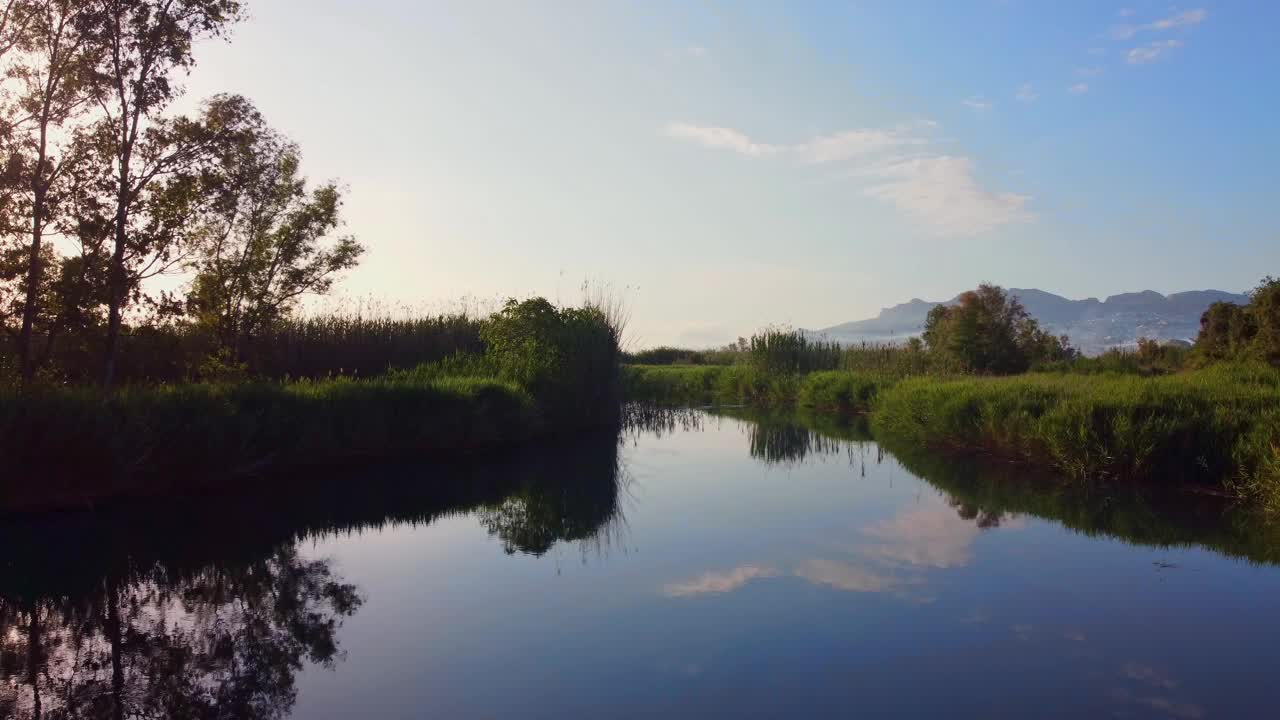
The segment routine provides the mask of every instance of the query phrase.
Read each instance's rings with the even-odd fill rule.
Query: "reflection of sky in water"
[[[1274,621],[1280,571],[1194,549],[1163,549],[1086,536],[1029,516],[992,516],[961,506],[869,447],[770,465],[751,459],[743,423],[711,419],[698,431],[639,437],[623,449],[630,476],[623,528],[604,546],[559,543],[544,556],[510,555],[470,516],[322,541],[307,551],[328,557],[366,595],[366,605],[342,630],[347,659],[335,672],[309,671],[300,678],[299,717],[696,716],[1135,717],[1139,718],[1268,717],[1280,694],[1268,676],[1280,659],[1280,624]]]

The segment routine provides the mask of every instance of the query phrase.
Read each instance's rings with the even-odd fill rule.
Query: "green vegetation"
[[[1280,368],[1259,363],[1208,363],[1217,333],[1214,317],[1225,312],[1243,314],[1255,329],[1235,355],[1251,360],[1267,359],[1265,319],[1280,296],[1280,282],[1268,280],[1254,293],[1250,308],[1226,311],[1217,305],[1206,314],[1201,342],[1192,350],[1142,340],[1136,352],[1111,352],[1097,358],[1078,357],[1063,340],[1048,335],[1002,290],[988,285],[962,296],[960,304],[932,312],[923,341],[896,348],[838,348],[797,333],[770,330],[752,340],[734,366],[628,366],[623,373],[629,397],[667,402],[794,407],[816,412],[869,413],[876,437],[895,438],[915,446],[983,453],[1035,465],[1076,480],[1115,479],[1197,487],[1248,501],[1267,510],[1280,512]]]
[[[199,48],[227,34],[247,10],[241,0],[138,0],[126,3],[9,1],[0,24],[0,71],[10,81],[0,99],[0,141],[7,159],[0,185],[0,354],[0,449],[5,459],[0,508],[83,505],[105,498],[189,489],[233,476],[412,453],[451,453],[506,447],[537,437],[619,422],[621,337],[626,313],[602,288],[591,289],[582,308],[557,307],[542,299],[513,301],[488,317],[464,313],[404,319],[374,313],[301,318],[302,298],[327,293],[343,272],[355,266],[366,248],[343,229],[343,193],[338,182],[308,183],[299,146],[271,127],[250,101],[233,93],[213,95],[188,114],[174,112]],[[177,291],[158,291],[151,279],[176,272],[188,278]]]
[[[1114,478],[1172,483],[1196,483],[1280,509],[1280,370],[1253,366],[1221,366],[1160,377],[1112,374],[1081,375],[1036,373],[1010,377],[898,377],[829,370],[800,375],[770,375],[746,366],[718,367],[629,367],[623,373],[631,397],[667,402],[750,404],[771,407],[795,406],[819,412],[869,413],[877,437],[896,437],[919,446],[981,452],[1051,468],[1074,479]]]
[[[619,422],[619,319],[600,304],[561,310],[540,299],[511,304],[480,325],[486,350],[363,380],[348,377],[283,382],[249,381],[127,386],[106,394],[92,387],[48,386],[0,391],[0,451],[6,459],[6,472],[0,484],[0,507],[8,509],[76,505],[107,497],[171,492],[284,467],[312,466],[408,454],[453,453],[509,447],[534,438]]]
[[[1146,485],[1131,483],[1086,484],[1057,482],[1052,475],[1040,476],[1021,464],[983,462],[981,458],[964,458],[932,451],[897,436],[877,436],[874,454],[865,443],[873,438],[861,418],[797,410],[722,408],[712,412],[749,422],[751,456],[765,463],[791,464],[813,457],[843,457],[854,467],[895,461],[945,494],[959,516],[984,528],[998,526],[1013,515],[1028,514],[1060,523],[1070,529],[1087,535],[1113,538],[1134,544],[1167,548],[1198,546],[1258,563],[1280,564],[1280,525],[1259,514],[1254,507],[1242,506],[1225,498],[1152,491]]]
[[[1269,503],[1280,488],[1277,455],[1280,445],[1280,371],[1251,368],[1219,367],[1156,379],[1127,376],[1055,376],[1033,375],[1010,378],[967,378],[941,382],[918,379],[904,380],[882,394],[871,420],[877,435],[900,438],[918,445],[945,445],[1027,460],[1081,479],[1107,477],[1165,482],[1195,482],[1217,486],[1236,495],[1254,495]]]
[[[624,361],[631,364],[652,365],[730,365],[737,359],[739,352],[735,346],[726,346],[725,348],[700,350],[667,346],[662,346],[624,354]]]
[[[1226,360],[1263,362],[1275,366],[1280,364],[1280,279],[1266,277],[1250,294],[1250,302],[1244,306],[1227,303],[1214,303],[1201,319],[1201,330],[1195,346],[1201,362]]]
[[[1056,338],[1040,328],[1038,322],[1031,318],[1018,300],[996,286],[984,283],[975,290],[960,294],[956,305],[938,305],[929,312],[922,339],[931,352],[949,366],[965,372],[1004,374],[1023,372],[1036,362],[1072,359],[1075,354],[1070,348],[1065,337]]]
[[[219,351],[217,337],[204,326],[186,322],[133,328],[121,338],[116,367],[116,381],[123,385],[259,379],[321,379],[335,376],[372,377],[394,369],[410,369],[420,364],[439,361],[457,354],[479,354],[485,349],[479,335],[482,317],[460,312],[430,316],[400,317],[388,311],[365,310],[306,317],[282,318],[239,342],[237,360]],[[57,337],[41,361],[37,384],[93,384],[101,373],[100,341],[77,334]],[[13,347],[0,339],[0,348]],[[0,369],[0,385],[6,374]]]

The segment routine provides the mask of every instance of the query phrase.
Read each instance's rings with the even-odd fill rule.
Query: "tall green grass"
[[[729,366],[652,366],[630,365],[623,368],[624,393],[628,399],[678,404],[750,404],[766,406],[798,405],[817,410],[863,413],[870,410],[880,390],[893,382],[893,378],[865,373],[852,373],[840,371],[820,371],[802,375],[769,373],[750,365],[741,364]]]
[[[87,386],[38,385],[26,391],[0,387],[0,451],[6,470],[0,481],[0,508],[67,505],[123,494],[152,494],[189,489],[230,477],[311,465],[354,462],[410,454],[461,453],[510,447],[534,438],[620,423],[620,327],[617,316],[596,305],[558,309],[540,298],[510,305],[483,322],[484,354],[456,354],[439,361],[366,378],[347,376],[313,379],[127,385],[109,394]]]
[[[1178,484],[1194,483],[1280,512],[1280,370],[1261,366],[1218,366],[1170,375],[1036,373],[1012,377],[934,376],[899,377],[886,373],[824,371],[805,374],[770,374],[741,365],[727,367],[627,367],[623,372],[629,398],[654,401],[794,406],[822,412],[869,413],[877,437],[893,437],[915,446],[978,451],[1031,463],[1079,479],[1109,478]]]
[[[1268,368],[1225,366],[1165,377],[1032,375],[1008,378],[974,378],[939,381],[909,378],[881,395],[871,422],[876,434],[896,437],[920,445],[945,446],[984,451],[1046,465],[1077,479],[1106,477],[1174,483],[1199,482],[1270,505],[1280,491],[1280,463],[1280,371]]]
[[[837,343],[810,337],[797,330],[769,328],[751,337],[746,356],[747,362],[759,370],[773,374],[804,373],[822,370],[831,370],[840,367],[841,347]]]
[[[532,395],[512,382],[491,378],[436,378],[425,380],[391,377],[367,380],[339,379],[282,383],[196,384],[128,387],[108,396],[84,388],[48,388],[21,396],[0,396],[0,450],[5,458],[6,474],[0,485],[0,508],[84,505],[109,496],[157,494],[195,488],[244,474],[262,474],[273,469],[356,462],[391,456],[440,452],[456,453],[512,445],[550,431]]]
[[[117,374],[123,383],[188,382],[225,377],[231,369],[244,376],[273,379],[296,378],[320,378],[338,375],[369,377],[393,369],[406,369],[461,353],[481,353],[484,347],[479,334],[484,318],[465,312],[410,317],[374,311],[339,313],[283,320],[244,340],[234,367],[221,367],[209,361],[219,351],[215,336],[207,329],[188,323],[159,324],[128,329],[122,338]],[[50,347],[44,374],[59,382],[94,383],[101,374],[101,331],[92,327],[78,334],[57,337],[50,346],[47,337],[40,338],[37,347]],[[0,333],[0,351],[7,355],[13,353]]]

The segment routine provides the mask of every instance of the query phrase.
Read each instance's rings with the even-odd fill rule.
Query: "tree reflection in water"
[[[1223,498],[1158,485],[1087,483],[1066,480],[1015,464],[991,462],[952,453],[934,452],[882,437],[872,444],[866,423],[857,417],[842,421],[834,417],[783,412],[766,413],[739,409],[715,412],[747,423],[751,455],[765,464],[789,464],[845,455],[852,464],[869,461],[868,448],[874,448],[874,463],[892,459],[906,470],[939,490],[961,518],[973,522],[981,529],[995,528],[1011,517],[1024,514],[1055,521],[1077,532],[1118,538],[1131,543],[1161,547],[1201,546],[1259,563],[1280,564],[1280,524],[1246,508],[1234,507]]]
[[[105,578],[97,590],[74,597],[0,598],[0,714],[7,718],[134,717],[179,718],[278,718],[288,713],[297,698],[294,678],[305,660],[331,666],[338,652],[337,632],[342,620],[355,612],[362,602],[354,586],[335,578],[327,562],[301,559],[293,547],[282,547],[254,563],[229,567],[210,566],[180,578]]]
[[[407,464],[342,475],[301,477],[235,493],[135,504],[122,509],[0,521],[0,718],[279,718],[289,714],[298,696],[294,678],[306,663],[332,666],[340,657],[339,628],[362,606],[360,591],[337,575],[328,561],[301,557],[300,542],[403,523],[425,525],[446,516],[472,512],[508,551],[542,555],[558,542],[601,543],[625,525],[619,499],[626,475],[619,463],[619,432],[581,436],[563,447],[529,449],[501,459],[446,465]],[[645,422],[671,424],[671,417],[659,413],[626,426],[633,433]]]

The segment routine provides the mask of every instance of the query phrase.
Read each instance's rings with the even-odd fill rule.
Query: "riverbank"
[[[837,371],[775,376],[746,365],[728,366],[627,366],[623,382],[632,399],[703,404],[740,403],[762,406],[796,406],[824,413],[869,413],[872,432],[918,447],[985,453],[1047,469],[1081,480],[1104,478],[1165,483],[1193,483],[1209,490],[1249,500],[1268,510],[1280,510],[1280,370],[1256,366],[1224,365],[1159,377],[1038,373],[1006,377],[944,376],[906,377]]]
[[[276,478],[283,472],[404,457],[454,456],[497,451],[593,428],[619,426],[621,404],[618,326],[598,308],[556,308],[542,299],[511,304],[482,323],[483,353],[458,355],[409,370],[394,370],[373,378],[336,377],[322,380],[211,382],[131,385],[108,392],[89,386],[42,386],[0,389],[0,451],[5,471],[0,483],[0,512],[90,507],[101,501],[123,497],[179,494],[246,477]]]
[[[91,389],[54,388],[0,401],[0,450],[5,458],[7,480],[0,485],[0,507],[11,510],[85,506],[107,498],[125,495],[152,495],[205,486],[224,478],[414,454],[456,454],[516,445],[554,431],[531,394],[514,383],[492,378],[446,377],[417,379],[410,375],[368,380],[341,379],[287,383],[201,384],[133,387],[105,396]]]

